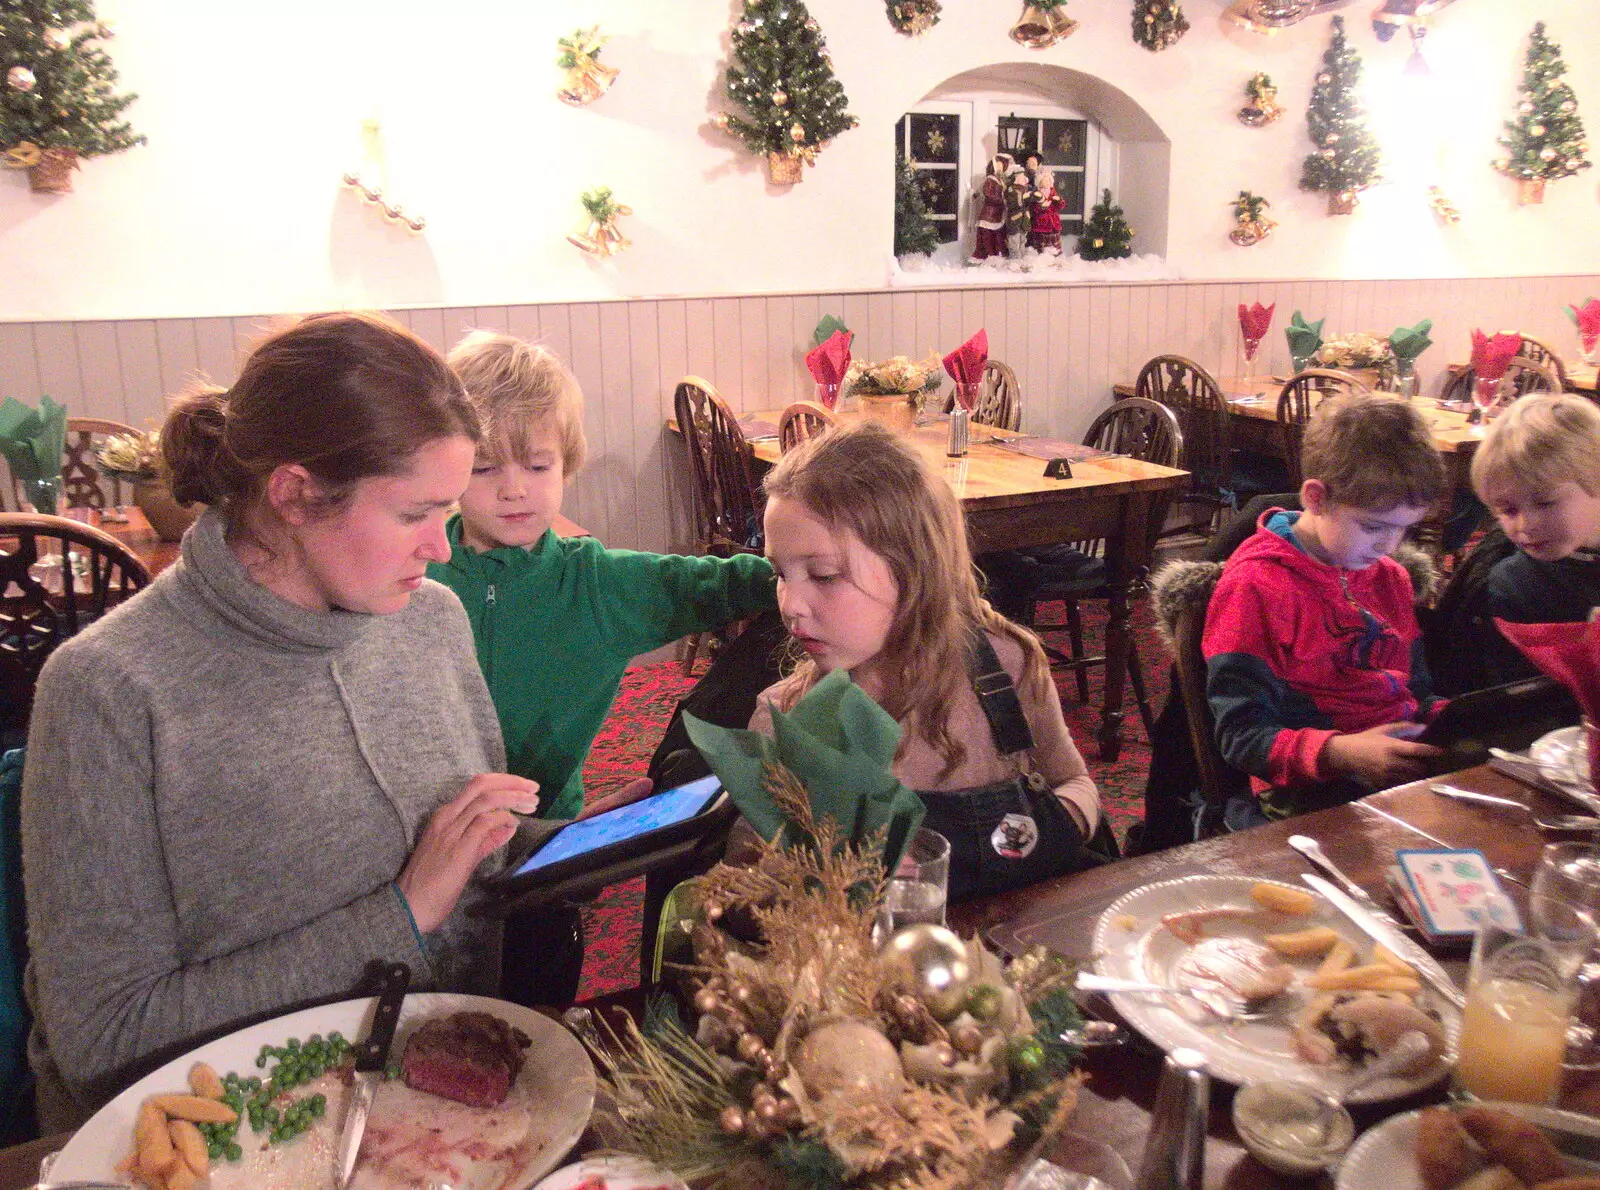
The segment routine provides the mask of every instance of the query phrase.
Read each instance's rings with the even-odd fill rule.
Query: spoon
[[[1546,817],[1538,814],[1529,806],[1522,802],[1480,793],[1444,783],[1434,783],[1429,787],[1433,792],[1450,798],[1522,811],[1532,817],[1536,826],[1542,829],[1556,831],[1600,831],[1600,817],[1570,814]]]
[[[1357,1092],[1407,1066],[1428,1052],[1430,1045],[1428,1038],[1419,1031],[1409,1031],[1400,1036],[1391,1050],[1370,1062],[1358,1073],[1348,1081],[1338,1095],[1341,1100],[1348,1100]]]

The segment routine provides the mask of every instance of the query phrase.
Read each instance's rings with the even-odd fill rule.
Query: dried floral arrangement
[[[1325,340],[1312,358],[1318,366],[1334,368],[1392,368],[1395,362],[1393,352],[1387,337],[1371,332],[1357,332],[1335,337]]]
[[[159,431],[136,432],[108,437],[96,452],[97,469],[103,474],[131,482],[147,482],[157,479],[162,473],[164,464],[161,453]]]
[[[731,1190],[941,1190],[1000,1185],[1031,1143],[1039,1146],[1063,1127],[1077,1100],[1076,1050],[1060,1037],[1081,1022],[1070,993],[1072,966],[1039,950],[1005,966],[977,940],[963,941],[941,926],[914,925],[897,932],[881,950],[873,942],[873,924],[883,899],[882,834],[853,847],[832,818],[813,819],[805,789],[786,767],[767,765],[767,788],[791,825],[748,866],[722,865],[695,882],[687,914],[694,961],[682,966],[699,1020],[692,1034],[673,1018],[629,1026],[603,1056],[612,1092],[596,1117],[603,1133],[688,1180]]]
[[[937,389],[942,382],[943,373],[941,356],[935,351],[919,362],[902,355],[879,362],[856,360],[852,362],[843,383],[845,391],[864,396],[910,394]]]

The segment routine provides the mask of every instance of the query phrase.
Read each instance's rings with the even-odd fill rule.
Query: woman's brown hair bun
[[[231,459],[225,442],[227,390],[205,385],[189,392],[174,400],[161,433],[161,449],[173,497],[181,503],[213,502],[236,487],[245,476],[236,460]]]

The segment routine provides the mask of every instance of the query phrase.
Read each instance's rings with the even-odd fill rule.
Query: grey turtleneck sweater
[[[205,1038],[311,1002],[348,997],[371,959],[408,962],[417,988],[496,994],[501,927],[464,914],[471,892],[441,929],[421,939],[394,882],[432,810],[455,797],[474,773],[504,770],[504,755],[496,715],[477,665],[468,621],[453,593],[430,581],[397,614],[316,613],[286,602],[251,580],[224,540],[221,516],[208,512],[185,537],[181,560],[140,595],[58,649],[40,676],[28,741],[22,804],[24,859],[31,956],[29,987],[37,1019],[30,1045],[45,1131],[73,1126],[133,1079]]]

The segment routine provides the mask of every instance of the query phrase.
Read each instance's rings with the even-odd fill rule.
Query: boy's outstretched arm
[[[633,654],[643,653],[693,633],[709,631],[776,606],[775,581],[770,563],[758,554],[740,554],[726,559],[708,556],[665,555],[609,549],[600,582],[607,636]]]

